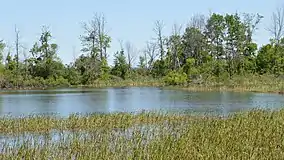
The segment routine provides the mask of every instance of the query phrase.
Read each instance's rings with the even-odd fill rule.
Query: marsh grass
[[[142,78],[133,80],[129,79],[125,80],[121,80],[113,81],[115,80],[107,81],[96,81],[89,85],[85,86],[86,87],[94,88],[111,87],[161,87],[165,86],[165,84],[162,79],[157,79],[145,78]]]
[[[191,83],[185,86],[171,87],[172,88],[176,88],[189,91],[225,91],[246,92],[252,92],[273,93],[277,93],[284,94],[284,78],[280,77],[276,77],[271,75],[248,75],[244,76],[237,76],[230,78],[232,79],[224,78],[226,79],[218,78],[210,78],[204,81],[203,83],[199,84],[195,84]]]
[[[230,78],[226,77],[210,77],[205,78],[199,83],[194,83],[193,80],[183,85],[170,86],[165,83],[163,78],[151,78],[146,76],[144,77],[140,77],[132,79],[127,79],[125,80],[119,79],[104,81],[95,81],[91,84],[87,85],[69,85],[68,88],[94,88],[117,87],[159,87],[175,89],[180,89],[190,91],[227,91],[244,92],[248,92],[277,93],[284,94],[284,77],[282,76],[277,77],[273,75],[260,75],[248,74],[241,76],[235,76]],[[49,86],[36,87],[16,88],[11,89],[29,90],[34,89],[32,90],[53,89],[66,88],[66,86],[60,86],[53,86],[55,87]],[[8,94],[5,91],[4,94]]]
[[[281,77],[277,77],[273,75],[260,75],[249,74],[241,76],[240,75],[229,78],[227,77],[208,77],[199,83],[195,83],[192,81],[183,85],[179,85],[171,86],[167,85],[162,79],[158,79],[144,78],[132,80],[115,81],[103,82],[99,81],[95,82],[91,85],[85,87],[95,88],[110,87],[136,87],[134,86],[141,87],[159,87],[175,89],[180,89],[190,91],[224,91],[247,92],[254,92],[277,93],[284,94],[284,80],[283,76]]]
[[[83,116],[78,114],[72,115],[66,119],[60,119],[49,116],[36,116],[24,117],[16,119],[4,118],[0,119],[0,132],[3,137],[0,146],[0,159],[119,159],[117,160],[126,159],[284,159],[284,110],[275,111],[253,110],[252,111],[235,114],[228,117],[212,117],[150,113],[133,114],[121,113],[104,115],[92,114]]]

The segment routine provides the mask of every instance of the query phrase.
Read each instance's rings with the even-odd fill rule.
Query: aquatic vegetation
[[[229,79],[223,79],[215,78],[209,79],[200,84],[189,84],[186,86],[180,86],[170,87],[172,88],[176,88],[189,91],[225,91],[246,92],[255,92],[278,93],[283,94],[284,92],[284,79],[282,78],[277,78],[273,76],[263,75],[264,76],[252,75],[249,75],[245,76],[234,76],[233,78]]]
[[[66,119],[58,119],[51,116],[38,116],[24,117],[16,119],[5,117],[0,120],[0,132],[2,136],[0,148],[0,159],[14,159],[26,157],[24,159],[77,159],[284,159],[284,110],[275,111],[259,110],[252,110],[252,111],[235,114],[228,117],[214,117],[183,115],[176,115],[152,113],[130,114],[125,113],[109,114],[72,115]]]

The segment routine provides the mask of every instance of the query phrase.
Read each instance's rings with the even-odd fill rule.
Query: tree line
[[[29,57],[26,52],[20,53],[19,31],[15,29],[16,37],[14,54],[1,39],[0,43],[0,84],[2,88],[31,86],[32,87],[40,86],[73,85],[89,85],[99,81],[103,82],[130,79],[136,79],[140,77],[162,78],[167,84],[174,85],[182,84],[190,82],[198,77],[202,79],[208,79],[209,77],[226,78],[230,78],[236,75],[259,74],[272,74],[276,76],[281,76],[284,72],[284,8],[280,8],[273,12],[271,26],[267,29],[271,34],[269,43],[259,47],[253,40],[254,35],[264,17],[259,14],[238,13],[230,14],[224,14],[212,13],[207,16],[201,15],[196,15],[191,18],[189,22],[184,29],[181,25],[173,24],[171,36],[165,36],[164,31],[165,25],[163,21],[156,21],[153,30],[155,34],[155,39],[149,40],[140,55],[130,42],[124,43],[121,40],[121,49],[114,54],[114,67],[109,65],[107,59],[110,55],[109,50],[112,39],[108,34],[106,30],[106,20],[103,14],[96,14],[89,22],[85,22],[82,27],[84,31],[80,38],[82,46],[81,50],[84,54],[81,55],[69,64],[63,64],[61,60],[58,56],[58,44],[52,43],[52,34],[47,27],[42,27],[42,32],[40,37],[29,51]],[[25,58],[22,62],[19,59],[19,54],[23,54]],[[138,57],[138,66],[134,66],[133,62]]]

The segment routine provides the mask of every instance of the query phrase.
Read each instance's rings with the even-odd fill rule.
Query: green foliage
[[[187,74],[183,72],[179,71],[177,71],[173,70],[175,71],[170,71],[164,78],[165,83],[168,85],[182,85],[186,83],[188,78],[187,79]]]
[[[100,66],[101,70],[100,73],[101,71],[100,80],[106,81],[109,80],[110,76],[110,67],[108,66],[107,59],[105,58],[103,58],[101,64],[101,68]]]
[[[262,74],[265,73],[269,73],[278,74],[276,75],[284,74],[284,48],[283,44],[277,45],[272,44],[268,44],[262,47],[259,52],[256,59],[257,68],[258,72]]]
[[[152,72],[154,77],[161,77],[166,75],[168,69],[166,68],[169,68],[166,63],[165,60],[158,60],[154,62]]]
[[[117,52],[115,53],[114,66],[112,69],[111,73],[114,75],[118,76],[124,79],[126,79],[128,75],[128,66],[125,55],[123,50],[119,52]]]
[[[199,73],[195,66],[195,64],[194,66],[196,60],[193,58],[188,58],[187,57],[186,62],[183,67],[184,74],[185,73],[188,75],[196,74]]]
[[[90,85],[100,82],[110,83],[112,81],[119,81],[138,80],[142,77],[148,77],[156,79],[164,78],[167,85],[179,85],[187,83],[196,83],[195,76],[200,77],[200,82],[215,80],[221,81],[231,79],[237,76],[271,74],[278,76],[284,75],[284,36],[279,39],[271,39],[270,43],[263,45],[259,50],[257,45],[253,40],[254,32],[264,16],[249,14],[223,14],[213,13],[206,19],[202,16],[192,18],[192,22],[185,28],[183,32],[175,25],[173,28],[173,33],[167,37],[158,31],[160,26],[156,26],[155,30],[160,38],[157,42],[148,42],[143,54],[139,56],[137,68],[134,64],[129,64],[123,49],[115,53],[114,58],[114,67],[109,66],[107,59],[109,55],[107,49],[110,48],[111,38],[106,32],[105,26],[106,22],[103,16],[96,14],[90,22],[83,25],[84,32],[80,37],[83,54],[69,64],[64,65],[58,56],[58,45],[52,42],[52,34],[47,28],[43,28],[42,33],[39,39],[30,50],[31,55],[22,62],[18,62],[17,56],[9,49],[6,54],[6,46],[3,40],[0,41],[0,80],[2,88],[8,88],[30,86],[39,86],[44,87],[49,86],[69,85]],[[38,84],[34,81],[34,79],[38,79]],[[18,82],[22,80],[23,78],[24,82]]]
[[[76,68],[70,65],[66,65],[68,66],[65,66],[65,69],[63,74],[63,78],[67,80],[69,80],[67,81],[71,84],[69,85],[78,85],[82,82],[80,82],[81,77],[80,73],[76,70]]]
[[[184,159],[284,159],[283,131],[284,109],[278,111],[254,110],[230,115],[224,118],[210,115],[198,116],[190,113],[180,115],[153,113],[149,112],[138,114],[118,113],[105,115],[101,114],[81,115],[77,114],[71,115],[66,118],[56,118],[52,116],[41,116],[33,115],[26,117],[18,118],[0,118],[0,134],[12,139],[1,143],[1,150],[0,159],[38,159],[136,159],[161,159],[165,160]],[[56,141],[51,137],[55,135],[59,138]],[[30,135],[25,136],[26,132]]]
[[[69,84],[68,80],[64,78],[61,76],[57,77],[48,77],[50,78],[46,79],[46,83],[51,87],[66,86],[67,86],[68,88]]]

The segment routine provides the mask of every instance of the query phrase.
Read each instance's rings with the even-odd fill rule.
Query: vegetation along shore
[[[66,119],[56,119],[51,116],[33,116],[14,119],[4,118],[0,119],[0,132],[2,136],[6,135],[6,139],[0,145],[0,159],[30,158],[43,159],[284,159],[283,145],[284,115],[284,110],[274,111],[253,110],[232,115],[228,117],[217,117],[182,115],[176,115],[152,113],[129,114],[125,113],[107,114],[71,115]]]
[[[144,48],[137,49],[131,42],[121,42],[121,49],[113,53],[109,52],[113,39],[106,31],[106,19],[103,14],[94,14],[93,18],[83,24],[80,39],[82,44],[81,55],[77,57],[69,64],[64,64],[58,55],[59,44],[54,43],[54,37],[50,29],[46,26],[42,27],[41,35],[28,50],[23,50],[19,37],[20,31],[15,27],[15,52],[5,40],[0,40],[0,89],[40,89],[65,87],[96,87],[153,86],[173,88],[194,91],[226,90],[238,91],[284,93],[284,23],[277,23],[284,19],[284,7],[274,12],[270,29],[272,37],[267,37],[269,42],[260,46],[254,40],[254,35],[258,33],[258,29],[264,17],[259,14],[238,13],[230,14],[211,13],[210,15],[194,15],[185,27],[175,24],[170,35],[166,35],[164,29],[166,25],[162,20],[155,21],[153,28],[155,36],[146,43]],[[278,110],[253,110],[234,114],[228,117],[208,116],[195,116],[188,114],[173,114],[145,113],[134,114],[122,113],[79,115],[75,114],[63,119],[47,116],[34,115],[16,118],[6,117],[0,117],[0,159],[128,159],[284,159],[284,109]],[[107,59],[114,54],[113,66]],[[139,62],[135,65],[135,60]]]
[[[209,15],[194,15],[184,28],[175,24],[170,35],[166,36],[164,30],[166,25],[163,21],[157,20],[152,28],[157,37],[148,41],[143,48],[138,49],[130,42],[121,42],[121,49],[113,54],[108,51],[113,40],[105,31],[107,21],[103,14],[96,13],[90,21],[84,23],[80,40],[82,44],[81,55],[69,64],[64,64],[58,55],[58,48],[60,44],[53,43],[53,35],[48,27],[43,26],[40,38],[34,42],[33,48],[21,51],[21,42],[19,38],[20,31],[15,28],[16,40],[15,51],[9,48],[4,39],[0,41],[0,89],[24,89],[79,86],[99,87],[106,86],[171,86],[186,87],[192,90],[203,88],[208,89],[225,89],[251,91],[283,92],[284,70],[284,38],[276,35],[283,35],[284,26],[280,26],[275,21],[270,29],[272,36],[268,37],[269,43],[259,46],[253,40],[253,35],[257,34],[260,25],[264,17],[259,14],[236,13],[232,14],[225,14],[213,13]],[[284,15],[274,12],[274,19],[282,19]],[[114,55],[113,66],[109,65],[108,56]],[[103,32],[95,32],[99,29]],[[279,27],[283,29],[274,30]],[[135,65],[135,60],[139,62]]]

